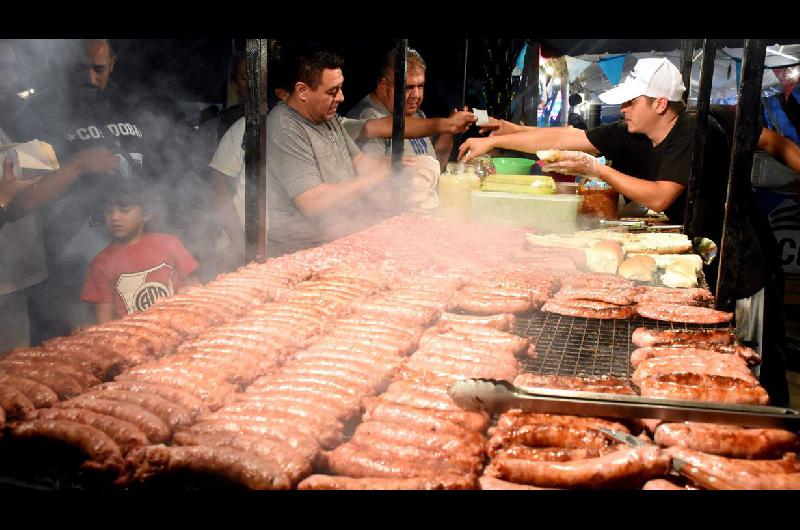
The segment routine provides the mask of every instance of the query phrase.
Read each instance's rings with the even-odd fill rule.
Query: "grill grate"
[[[514,332],[520,336],[532,339],[536,346],[537,358],[522,360],[522,372],[544,375],[589,376],[608,375],[630,379],[631,369],[629,361],[630,355],[635,347],[631,342],[633,331],[638,327],[661,329],[677,329],[728,328],[728,324],[708,325],[682,324],[652,320],[639,317],[622,320],[605,320],[566,316],[554,313],[538,311],[518,316]]]

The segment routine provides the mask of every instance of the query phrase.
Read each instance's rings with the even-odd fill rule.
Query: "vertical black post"
[[[402,159],[404,147],[405,107],[406,71],[408,39],[398,39],[395,50],[394,94],[393,117],[392,140],[392,153],[391,158],[393,172],[399,172],[402,170]]]
[[[692,63],[694,48],[694,39],[682,39],[681,44],[680,69],[684,85],[686,89],[683,96],[683,101],[688,104],[689,103],[691,88],[691,79]]]
[[[268,55],[266,39],[247,39],[246,50],[245,133],[244,137],[245,157],[245,254],[247,262],[265,260],[266,238],[266,148],[265,135],[267,60]]]
[[[458,109],[461,110],[466,104],[466,98],[468,75],[468,60],[469,40],[465,38],[464,64],[464,71],[462,89],[461,107]]]
[[[539,64],[540,46],[538,42],[529,42],[525,60],[525,75],[527,76],[526,85],[531,87],[531,97],[527,100],[533,103],[527,110],[524,116],[524,125],[535,126],[538,124],[538,106],[540,101],[539,86]]]
[[[697,113],[692,164],[692,170],[687,188],[686,210],[684,216],[684,231],[690,238],[708,235],[699,233],[702,220],[700,216],[696,215],[698,207],[701,187],[700,177],[703,169],[708,121],[708,117],[716,51],[716,40],[706,39],[703,46],[703,54],[697,100]]]
[[[720,253],[719,273],[716,289],[716,307],[730,309],[735,302],[732,292],[738,276],[743,252],[739,231],[733,226],[737,220],[736,201],[736,190],[750,185],[752,168],[753,156],[761,132],[759,118],[763,71],[766,49],[765,41],[758,39],[748,39],[744,42],[741,81],[734,128],[730,171],[727,186],[727,195]]]

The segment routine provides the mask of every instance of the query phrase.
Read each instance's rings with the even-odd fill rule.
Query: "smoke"
[[[196,128],[200,109],[222,99],[211,86],[222,87],[226,83],[231,42],[189,41],[111,41],[117,59],[105,89],[100,91],[88,84],[91,63],[81,40],[40,39],[0,41],[2,51],[13,48],[12,62],[7,52],[0,55],[0,68],[11,63],[13,75],[0,75],[0,126],[17,142],[35,138],[52,144],[61,165],[84,148],[104,146],[121,156],[121,170],[111,175],[84,174],[52,201],[39,206],[44,244],[48,250],[49,285],[78,287],[83,283],[89,263],[109,241],[104,224],[101,199],[105,183],[130,177],[145,179],[150,196],[159,198],[147,207],[155,214],[148,230],[173,233],[202,262],[212,253],[217,229],[211,205],[207,166],[217,145],[217,127]],[[86,322],[75,322],[73,317],[82,311],[76,290],[59,302],[54,290],[42,289],[41,306],[57,321],[51,329],[38,336],[38,340],[70,331],[68,327]],[[32,89],[31,95],[23,100],[15,94]]]

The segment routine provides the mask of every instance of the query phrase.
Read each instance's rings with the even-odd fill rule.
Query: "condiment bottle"
[[[440,216],[451,219],[462,220],[468,220],[471,213],[471,191],[480,189],[481,179],[476,173],[474,165],[457,162],[447,164],[446,172],[440,176],[439,185],[439,203],[438,212]]]

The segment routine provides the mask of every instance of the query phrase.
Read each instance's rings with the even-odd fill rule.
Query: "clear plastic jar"
[[[581,213],[596,219],[614,220],[619,218],[618,212],[619,202],[619,193],[612,188],[606,183],[600,180],[594,179],[584,179],[578,182],[578,194],[582,196],[583,200],[581,208]]]
[[[440,216],[451,219],[469,220],[471,212],[471,191],[481,189],[481,179],[476,173],[474,164],[448,163],[446,172],[439,177],[439,202],[438,211]]]

